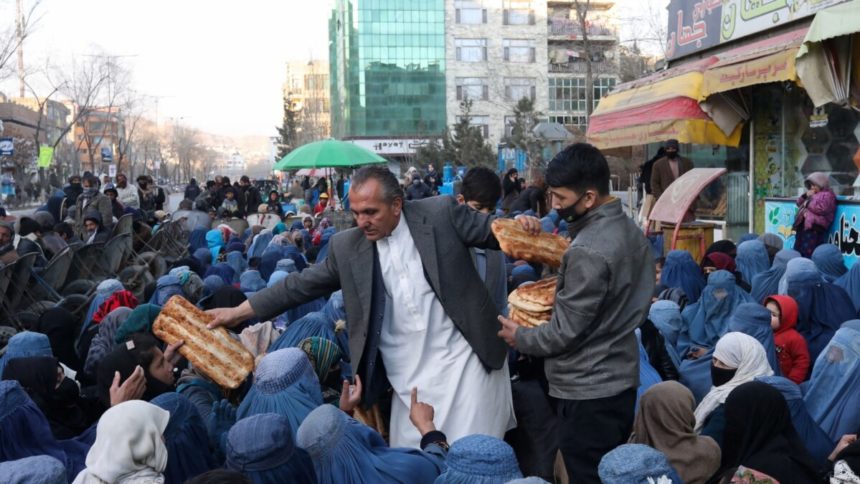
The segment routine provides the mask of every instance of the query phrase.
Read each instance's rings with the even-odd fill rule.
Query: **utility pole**
[[[19,97],[24,98],[26,93],[25,88],[24,59],[23,51],[24,31],[24,23],[23,0],[16,0],[16,8],[17,6],[16,19],[17,53],[17,70],[19,82]]]

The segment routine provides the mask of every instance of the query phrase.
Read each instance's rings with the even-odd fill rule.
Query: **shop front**
[[[721,224],[724,237],[736,240],[744,233],[772,231],[768,208],[779,199],[790,206],[802,191],[804,178],[814,171],[826,172],[843,208],[856,206],[846,200],[854,195],[860,161],[860,116],[858,110],[860,61],[860,39],[860,1],[767,2],[767,11],[752,9],[756,2],[673,0],[669,7],[669,68],[646,78],[622,85],[601,101],[589,124],[588,139],[600,148],[646,145],[650,158],[666,139],[675,138],[682,142],[681,155],[691,159],[697,168],[726,168],[726,174],[705,189],[697,204],[696,218]],[[824,16],[837,15],[843,21],[834,22]]]

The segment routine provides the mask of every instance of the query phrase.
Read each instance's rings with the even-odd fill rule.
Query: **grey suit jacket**
[[[426,278],[448,315],[467,340],[484,365],[491,369],[501,369],[508,353],[505,344],[496,334],[499,329],[496,307],[485,285],[476,271],[469,248],[500,249],[490,227],[493,217],[479,213],[464,205],[458,205],[452,196],[404,202],[403,218],[408,225],[422,261]],[[347,317],[350,358],[355,369],[360,364],[368,338],[374,259],[374,247],[357,227],[333,235],[329,242],[331,246],[325,261],[284,279],[282,283],[256,293],[249,301],[256,315],[263,320],[272,318],[295,306],[342,289]]]

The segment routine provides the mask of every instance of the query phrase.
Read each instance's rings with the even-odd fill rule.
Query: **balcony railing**
[[[548,21],[548,33],[550,36],[580,38],[582,37],[582,29],[580,25],[572,20],[561,18],[550,18]],[[587,27],[587,31],[590,38],[592,37],[596,39],[608,38],[617,39],[617,32],[611,28],[601,25],[594,24]]]
[[[585,61],[578,61],[580,62],[556,63],[549,63],[549,73],[562,73],[585,74],[587,69]],[[618,66],[613,63],[602,61],[592,62],[592,74],[617,74],[618,70]]]

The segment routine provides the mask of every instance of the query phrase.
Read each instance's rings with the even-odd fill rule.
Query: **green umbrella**
[[[388,161],[375,153],[350,142],[345,142],[331,139],[306,144],[295,149],[275,164],[274,169],[281,171],[296,170],[306,168],[343,168],[369,164],[382,163]]]

